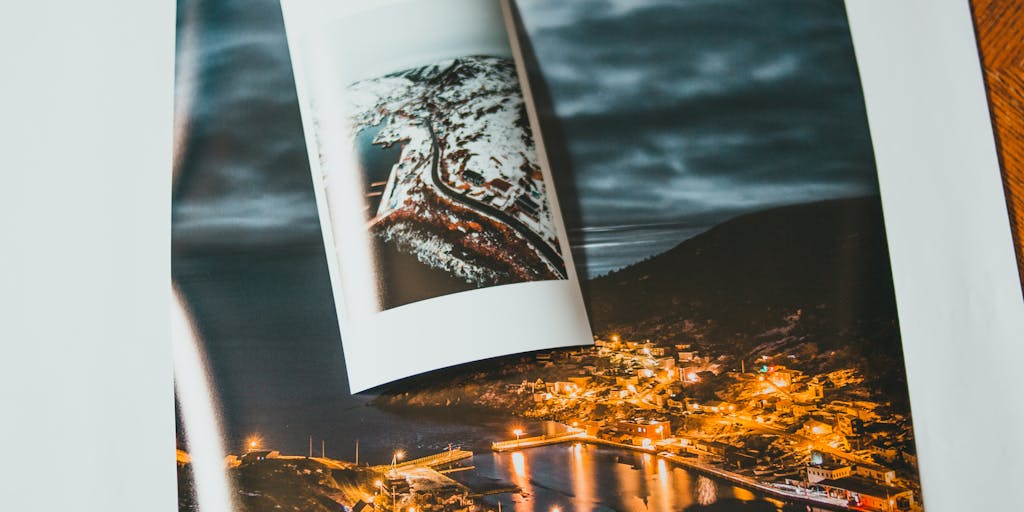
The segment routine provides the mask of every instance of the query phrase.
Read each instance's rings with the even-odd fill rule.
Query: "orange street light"
[[[400,449],[394,452],[391,467],[391,473],[394,474],[397,468],[397,462],[405,457],[405,452]]]
[[[524,434],[524,432],[521,428],[517,428],[513,430],[513,434],[516,436],[516,440],[519,441],[520,437]]]
[[[246,441],[246,447],[251,451],[259,449],[262,443],[262,438],[257,434],[252,434]]]

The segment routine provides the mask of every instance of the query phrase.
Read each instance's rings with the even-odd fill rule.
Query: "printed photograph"
[[[678,0],[619,2],[518,0],[514,17],[595,338],[595,345],[510,356],[442,369],[352,395],[349,390],[279,4],[265,0],[179,0],[173,271],[190,356],[175,367],[179,509],[183,511],[684,511],[688,512],[913,511],[923,510],[909,397],[875,164],[849,28],[842,1],[776,0],[761,2]],[[536,189],[528,136],[516,128],[520,107],[503,99],[513,72],[508,61],[470,55],[354,83],[360,99],[352,137],[364,166],[367,224],[382,243],[423,267],[469,281],[512,269],[488,258],[437,257],[420,264],[421,241],[473,251],[514,235],[536,256],[516,263],[538,275],[557,269],[530,238],[508,226],[493,210],[548,241],[551,235],[532,220],[552,215],[541,201],[516,204]],[[437,227],[434,200],[458,211],[444,226],[481,234],[465,247]],[[485,137],[501,138],[504,145],[477,149]]]
[[[353,83],[346,91],[353,105],[352,130],[366,189],[366,216],[373,243],[384,309],[443,294],[503,284],[567,278],[552,218],[513,61],[501,56],[464,56]]]

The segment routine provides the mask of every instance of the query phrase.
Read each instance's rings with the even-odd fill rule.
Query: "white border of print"
[[[964,1],[856,1],[846,3],[864,91],[879,175],[905,354],[926,511],[1012,510],[1020,499],[997,490],[1018,489],[1024,476],[1024,409],[1018,364],[1024,357],[1024,308],[968,2]]]
[[[5,462],[0,465],[0,497],[2,510],[176,511],[176,474],[172,456],[175,440],[170,321],[170,241],[175,15],[174,1],[101,0],[78,2],[40,1],[5,3],[0,21],[0,141],[0,230],[3,234],[0,279],[0,431]]]
[[[6,463],[0,466],[0,481],[5,507],[12,510],[85,510],[177,512],[175,470],[170,461],[174,430],[169,323],[169,212],[175,2],[108,0],[81,3],[40,0],[13,5],[0,20],[0,63],[6,74],[1,95],[0,214],[4,236],[4,265],[0,266],[0,402],[5,410],[0,429]],[[928,512],[1014,510],[1018,499],[997,490],[1016,489],[1024,478],[1024,442],[1018,362],[1024,357],[1024,318],[987,114],[966,1],[855,1],[848,5],[880,169]],[[63,464],[89,466],[54,487],[53,470]]]
[[[317,118],[316,111],[335,113],[346,111],[337,98],[339,87],[354,81],[461,54],[467,44],[473,53],[512,55],[497,0],[403,0],[340,2],[325,0],[283,0],[282,5],[335,302],[337,308],[350,390],[357,392],[409,376],[472,361],[544,349],[592,344],[593,340],[549,169],[542,170],[569,279],[521,283],[491,287],[436,297],[379,312],[373,304],[375,286],[370,279],[371,262],[358,181],[349,144],[333,142],[346,140],[347,126],[334,118]],[[353,41],[360,43],[358,48],[342,46]]]

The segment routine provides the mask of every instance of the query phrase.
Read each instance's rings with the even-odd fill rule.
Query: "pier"
[[[556,444],[576,440],[586,441],[590,439],[584,432],[579,431],[553,435],[545,435],[495,442],[492,443],[492,450],[496,452],[514,451],[524,449]]]
[[[422,467],[433,468],[473,457],[473,451],[458,449],[453,449],[431,455],[391,465],[392,464],[373,466],[371,469],[382,472],[394,470],[399,471]]]
[[[400,477],[405,479],[414,493],[435,493],[447,490],[462,493],[470,493],[471,489],[459,482],[447,476],[445,474],[462,468],[438,469],[442,466],[467,459],[472,458],[474,452],[460,449],[450,449],[439,453],[399,463],[373,466],[369,469],[394,477]]]

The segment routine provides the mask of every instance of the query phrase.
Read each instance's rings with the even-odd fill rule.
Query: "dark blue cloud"
[[[178,3],[176,114],[181,134],[177,149],[177,181],[174,205],[174,238],[176,247],[188,250],[232,249],[319,241],[319,227],[290,61],[279,4],[271,1],[209,1],[183,0]]]
[[[521,14],[568,143],[583,222],[590,230],[574,233],[575,242],[587,248],[588,273],[592,276],[660,251],[734,215],[786,204],[877,193],[877,181],[861,89],[844,9],[841,1],[795,0],[736,1],[670,0],[567,1],[519,0]],[[608,237],[594,238],[595,228],[626,225],[642,227],[638,232],[618,229],[622,249],[610,258]],[[644,228],[643,226],[685,225],[674,233],[670,230]]]

